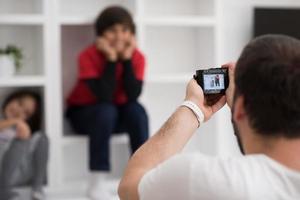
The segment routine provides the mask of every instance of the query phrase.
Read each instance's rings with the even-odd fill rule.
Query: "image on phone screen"
[[[220,90],[225,89],[225,87],[224,74],[205,74],[203,75],[204,85],[204,89],[207,90]]]

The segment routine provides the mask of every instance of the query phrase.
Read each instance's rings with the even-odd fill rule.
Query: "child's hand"
[[[19,120],[16,125],[16,129],[17,135],[16,137],[23,140],[29,139],[31,135],[31,131],[27,123],[21,120]]]
[[[132,36],[126,47],[122,53],[121,52],[121,57],[123,60],[127,60],[131,59],[133,53],[136,47],[136,40],[134,36]]]
[[[104,53],[106,57],[109,61],[116,61],[118,57],[117,58],[117,53],[114,48],[110,45],[106,39],[102,37],[98,37],[96,41],[96,45],[97,49]]]

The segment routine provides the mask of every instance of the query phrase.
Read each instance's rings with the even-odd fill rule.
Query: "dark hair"
[[[117,24],[121,24],[129,28],[132,33],[135,34],[135,25],[131,15],[125,8],[118,6],[111,6],[103,10],[97,18],[95,22],[95,31],[97,36],[101,36],[106,30],[113,26]]]
[[[41,98],[39,94],[33,91],[29,90],[20,90],[10,94],[4,101],[3,105],[2,106],[2,111],[4,111],[6,106],[13,100],[25,97],[29,97],[33,98],[36,104],[35,111],[30,118],[26,121],[28,124],[33,134],[34,133],[41,129],[42,115],[42,102]]]
[[[248,115],[250,121],[250,125],[260,134],[266,136],[277,137],[296,138],[300,137],[300,41],[292,37],[281,35],[265,35],[255,39],[248,44],[243,51],[237,63],[235,75],[236,92],[235,96],[243,95],[244,99],[245,109]]]

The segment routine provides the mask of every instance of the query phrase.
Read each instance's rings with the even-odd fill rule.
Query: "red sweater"
[[[97,103],[97,99],[84,81],[88,79],[100,78],[103,72],[106,65],[106,59],[102,53],[96,49],[96,45],[91,45],[82,52],[80,53],[78,63],[78,79],[76,84],[74,88],[68,98],[67,101],[68,106],[78,106],[91,105]],[[128,99],[123,87],[123,66],[121,62],[119,62],[116,67],[116,77],[117,85],[116,89],[114,93],[114,103],[119,104],[117,105],[127,103]],[[131,58],[133,70],[137,79],[143,81],[144,77],[145,65],[145,59],[142,53],[137,49],[133,52],[132,60]]]

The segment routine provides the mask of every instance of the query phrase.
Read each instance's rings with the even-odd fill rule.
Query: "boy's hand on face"
[[[187,84],[186,95],[185,100],[187,100],[191,101],[196,104],[200,108],[204,115],[205,119],[205,121],[209,120],[212,116],[215,113],[219,110],[224,106],[226,102],[226,98],[225,95],[220,98],[215,104],[211,106],[207,105],[206,101],[202,88],[200,87],[195,79],[193,79]]]
[[[31,135],[31,131],[27,123],[22,120],[19,120],[16,125],[17,138],[22,139],[20,140],[25,140],[29,139]]]
[[[131,58],[136,47],[136,40],[134,36],[132,36],[127,44],[127,45],[124,50],[121,54],[120,56],[123,60],[127,60],[131,59]]]
[[[118,57],[117,54],[116,50],[114,49],[104,37],[101,37],[97,38],[96,42],[96,46],[98,50],[104,53],[106,57],[109,61],[113,61],[113,62],[117,60]]]

